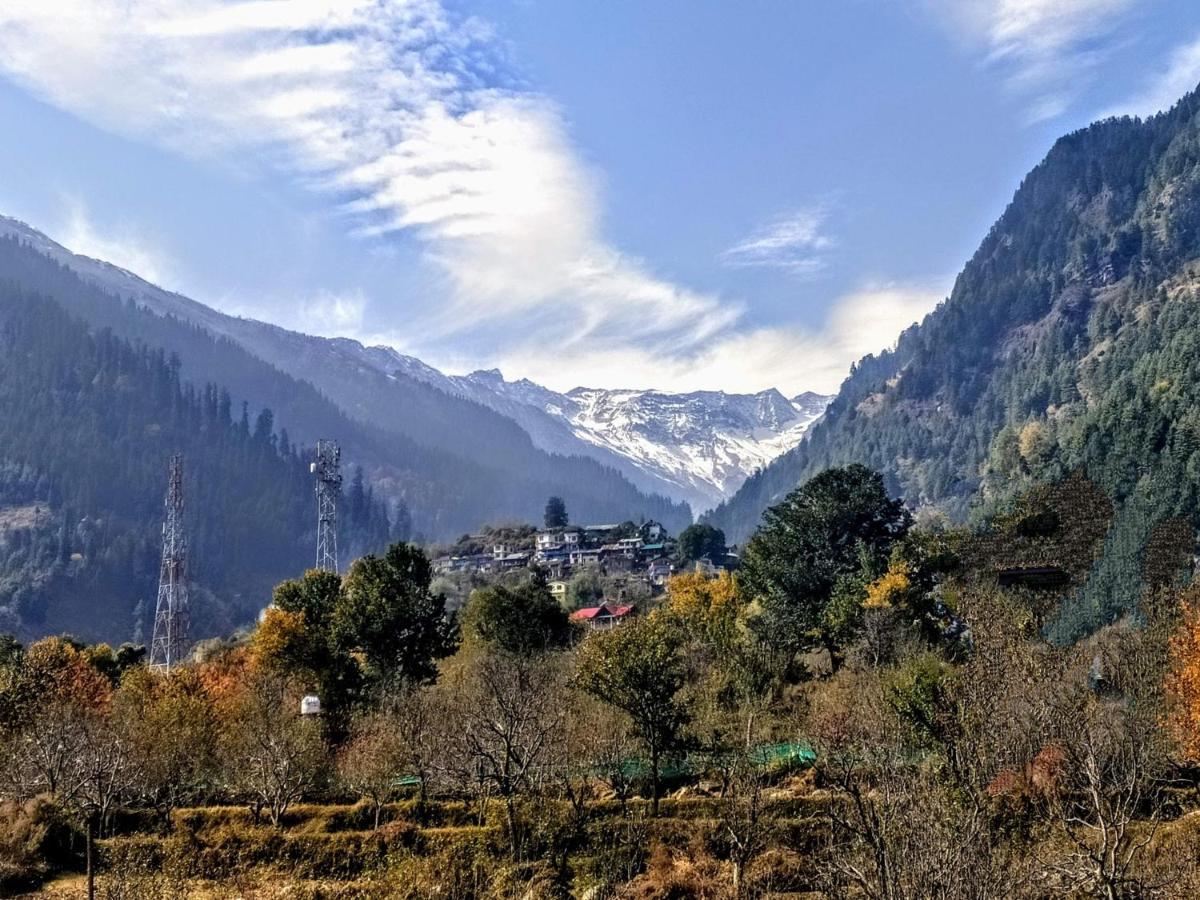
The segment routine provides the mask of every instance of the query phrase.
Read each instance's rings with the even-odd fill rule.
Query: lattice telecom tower
[[[149,662],[152,668],[168,671],[185,657],[188,629],[188,598],[186,576],[186,541],[183,528],[184,497],[183,492],[183,457],[177,452],[170,461],[168,485],[165,502],[160,578]]]
[[[316,489],[318,512],[317,550],[316,569],[338,573],[337,530],[337,503],[341,492],[342,478],[340,468],[340,448],[336,442],[329,440],[318,440],[316,452],[316,461],[309,467],[316,477]]]

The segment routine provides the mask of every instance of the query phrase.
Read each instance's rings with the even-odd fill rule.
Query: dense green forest
[[[1139,595],[1139,555],[1154,524],[1167,516],[1200,514],[1200,293],[1200,97],[1192,93],[1168,112],[1145,121],[1127,118],[1106,120],[1062,138],[1026,178],[938,310],[900,336],[896,349],[859,361],[811,438],[758,474],[710,518],[735,539],[745,539],[764,510],[791,489],[831,465],[860,462],[884,472],[890,489],[918,508],[937,508],[957,520],[982,519],[1032,484],[1081,470],[1118,500],[1118,517],[1093,577],[1051,628],[1061,639],[1075,636],[1113,618]]]
[[[225,316],[179,295],[168,294],[127,273],[84,260],[104,273],[116,288],[106,288],[48,257],[18,237],[0,238],[0,276],[52,297],[94,328],[111,328],[116,334],[179,355],[182,379],[198,383],[213,381],[227,387],[236,403],[249,402],[252,416],[264,406],[273,409],[277,422],[302,444],[333,435],[341,442],[345,458],[362,464],[368,482],[391,500],[403,499],[411,514],[416,535],[445,540],[488,521],[539,518],[546,495],[564,496],[581,521],[621,521],[629,517],[655,519],[677,532],[691,521],[686,505],[641,493],[617,471],[583,457],[565,457],[540,452],[516,423],[471,401],[451,396],[402,374],[368,380],[369,372],[345,369],[345,360],[322,355],[338,344],[264,324]],[[161,315],[148,308],[148,291],[155,297]]]
[[[104,329],[94,334],[53,301],[7,282],[0,285],[0,629],[26,635],[66,631],[91,639],[148,639],[156,585],[167,459],[177,450],[184,454],[194,631],[197,636],[227,633],[266,605],[272,584],[311,565],[315,509],[306,451],[275,426],[272,410],[235,407],[228,391],[211,383],[198,387],[182,380],[180,359],[156,348],[131,343]],[[361,552],[384,546],[394,534],[388,511],[357,473],[349,481],[342,526],[344,550]],[[399,526],[408,527],[401,509]]]

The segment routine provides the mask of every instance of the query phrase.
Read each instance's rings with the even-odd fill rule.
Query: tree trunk
[[[509,827],[511,851],[513,860],[516,861],[520,859],[520,839],[518,833],[518,826],[514,799],[511,794],[505,797],[507,823]]]
[[[652,793],[651,802],[651,812],[653,817],[657,817],[659,812],[659,753],[657,747],[652,747],[650,752],[651,758],[651,789]]]
[[[90,814],[87,818],[86,831],[86,860],[87,894],[88,900],[95,900],[95,879],[93,853],[93,818]]]
[[[374,803],[374,831],[378,831],[380,826],[381,813],[382,807],[382,802],[377,799]]]

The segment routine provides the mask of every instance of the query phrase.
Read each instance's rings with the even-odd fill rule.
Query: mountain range
[[[519,456],[526,441],[550,456],[592,459],[620,473],[641,492],[685,502],[698,514],[731,495],[748,475],[797,443],[830,399],[808,392],[789,401],[775,389],[752,395],[731,395],[716,391],[676,394],[654,391],[575,390],[563,395],[526,381],[507,382],[495,371],[449,376],[413,357],[382,346],[367,347],[352,339],[313,337],[251,319],[227,315],[174,292],[166,291],[119,267],[74,253],[23,222],[0,216],[0,234],[13,237],[109,293],[132,298],[145,309],[195,325],[216,336],[234,341],[258,358],[294,378],[311,383],[350,416],[385,430],[395,430],[430,446],[469,456],[478,448],[477,462],[494,464],[500,443]],[[482,509],[473,525],[496,515],[517,515],[523,511]],[[633,504],[627,515],[650,512]],[[621,517],[615,509],[607,517]]]
[[[899,336],[894,349],[858,360],[833,400],[812,395],[693,393],[578,388],[561,394],[490,370],[451,376],[388,348],[300,334],[261,322],[228,316],[105,263],[77,256],[21,222],[0,219],[0,422],[0,610],[23,634],[68,623],[81,608],[96,608],[87,637],[127,634],[154,578],[153,531],[160,509],[154,475],[172,445],[185,444],[201,464],[209,513],[200,542],[205,614],[217,631],[261,605],[268,580],[306,565],[312,536],[303,509],[312,499],[299,462],[317,437],[337,436],[355,476],[355,553],[397,536],[452,537],[488,521],[538,520],[547,495],[564,497],[575,521],[654,518],[676,532],[712,501],[721,501],[704,517],[736,542],[753,533],[765,509],[824,468],[858,461],[883,472],[888,487],[931,521],[984,522],[1031,486],[1081,472],[1114,499],[1117,512],[1091,575],[1050,626],[1051,636],[1065,641],[1130,612],[1143,592],[1149,537],[1168,522],[1200,522],[1200,97],[1195,92],[1151,119],[1110,118],[1061,138],[1026,177],[937,310]],[[235,533],[241,545],[228,572],[214,569]]]
[[[180,357],[183,377],[194,382],[212,381],[229,389],[236,402],[247,402],[252,414],[267,406],[296,443],[311,444],[323,436],[339,438],[348,464],[361,466],[382,495],[408,507],[417,537],[448,540],[492,520],[537,520],[548,495],[561,495],[581,519],[609,521],[645,517],[680,529],[693,518],[685,503],[641,491],[614,469],[582,455],[557,455],[540,450],[516,422],[462,396],[448,394],[422,381],[369,365],[358,342],[309,336],[258,321],[225,315],[179,294],[166,291],[118,267],[71,253],[39,232],[13,219],[0,219],[0,238],[7,238],[0,275],[44,292],[96,328],[109,328],[121,336],[146,342]]]
[[[517,422],[540,448],[555,454],[584,454],[618,469],[638,487],[687,501],[696,512],[706,511],[734,493],[749,475],[798,443],[832,398],[807,391],[789,400],[775,388],[755,394],[729,394],[719,391],[674,392],[577,388],[562,394],[524,379],[508,382],[499,370],[479,370],[463,376],[448,375],[412,357],[386,347],[361,348],[362,357],[387,372],[406,375],[485,406]]]

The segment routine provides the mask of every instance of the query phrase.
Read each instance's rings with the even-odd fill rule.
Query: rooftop
[[[592,620],[599,617],[621,618],[636,610],[636,605],[628,605],[610,606],[603,602],[600,606],[582,608],[571,614],[571,619],[582,620]]]

